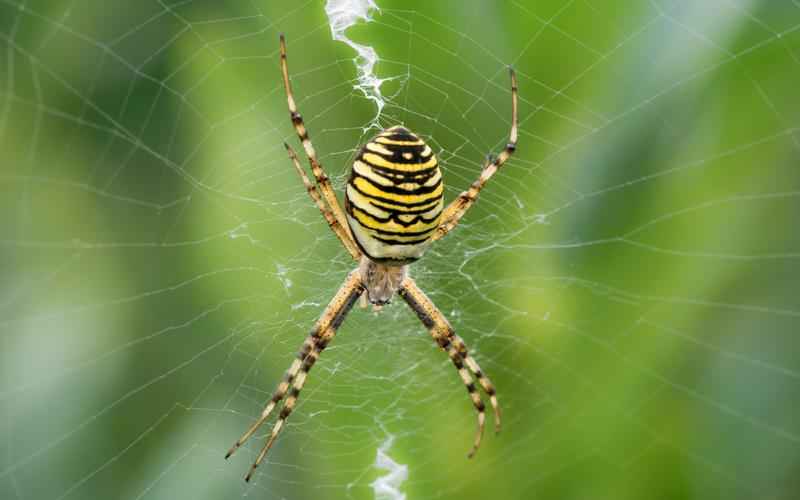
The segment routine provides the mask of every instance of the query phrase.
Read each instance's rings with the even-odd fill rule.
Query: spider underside
[[[429,246],[452,230],[475,201],[484,185],[515,151],[517,140],[517,84],[514,70],[510,69],[512,107],[511,126],[508,145],[497,155],[487,158],[478,179],[447,206],[443,206],[443,189],[437,160],[425,142],[402,126],[386,129],[365,145],[355,162],[345,193],[345,212],[340,206],[332,186],[319,161],[293,97],[288,71],[285,38],[280,35],[280,61],[290,118],[309,161],[316,185],[311,183],[292,148],[285,143],[288,155],[312,199],[339,240],[359,265],[348,276],[312,329],[260,416],[226,453],[226,460],[263,424],[282,400],[283,406],[267,440],[245,477],[248,482],[273,444],[295,406],[307,375],[358,299],[364,295],[376,308],[388,303],[395,294],[399,295],[417,315],[439,347],[447,353],[462,380],[477,413],[478,427],[469,457],[473,456],[480,445],[485,423],[485,407],[476,387],[475,380],[489,399],[494,412],[496,433],[500,431],[500,412],[494,386],[469,353],[464,341],[457,335],[445,317],[408,274],[408,265],[419,258]]]

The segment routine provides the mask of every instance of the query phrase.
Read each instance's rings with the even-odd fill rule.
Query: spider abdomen
[[[424,141],[404,127],[395,126],[380,133],[366,144],[355,159],[345,193],[345,209],[348,222],[358,245],[367,257],[374,261],[389,264],[403,265],[420,258],[430,243],[430,239],[439,224],[443,206],[443,188],[441,174],[436,157]]]

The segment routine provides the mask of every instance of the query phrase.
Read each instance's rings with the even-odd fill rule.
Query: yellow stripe
[[[385,155],[393,155],[393,152],[389,149],[381,145],[374,142],[370,142],[366,144],[366,149],[371,151]]]
[[[357,191],[351,186],[347,184],[346,191],[346,196],[350,204],[367,213],[376,217],[387,219],[392,213],[392,211],[375,205],[371,202],[371,200]]]
[[[366,162],[376,166],[399,171],[408,172],[414,172],[430,168],[438,165],[435,156],[432,156],[429,160],[424,163],[414,164],[406,164],[394,163],[386,160],[381,156],[371,153],[364,153],[363,158]]]
[[[431,219],[436,216],[439,221],[441,213],[443,209],[443,199],[440,199],[438,205],[434,207],[430,210],[424,213],[420,214],[423,218],[427,219]]]
[[[407,207],[387,202],[378,201],[363,195],[350,185],[346,185],[346,196],[351,203],[361,209],[372,213],[372,207],[384,215],[378,215],[385,219],[391,213],[401,213],[410,211],[427,210],[422,215],[426,218],[430,218],[436,210],[440,210],[443,205],[443,198],[434,198],[431,202],[424,205],[412,207]],[[370,207],[369,211],[365,207]]]
[[[367,178],[373,182],[373,183],[378,184],[385,186],[393,186],[394,184],[392,181],[377,174],[366,164],[358,160],[356,160],[353,165],[353,171],[357,174]]]
[[[435,185],[441,178],[441,173],[438,169],[434,174],[433,176],[432,176],[422,184],[422,186],[427,187],[429,187]],[[406,185],[405,184],[400,184],[400,186],[404,189],[409,189],[404,187]]]
[[[433,191],[429,193],[410,195],[401,195],[383,191],[366,180],[357,176],[352,182],[360,191],[368,196],[383,198],[394,201],[404,203],[418,203],[436,197],[441,197],[443,190],[443,184],[441,184]]]
[[[383,186],[391,186],[410,191],[418,189],[422,187],[429,187],[435,185],[441,178],[441,172],[437,170],[433,175],[426,179],[424,183],[411,180],[407,182],[396,184],[390,180],[376,173],[369,165],[357,160],[354,162],[353,171],[357,174],[368,179],[374,183]]]
[[[425,205],[410,207],[369,199],[368,202],[380,209],[389,210],[396,212],[402,212],[422,210],[429,210],[424,214],[428,214],[433,210],[437,208],[437,205],[442,205],[443,198],[432,199],[431,202]],[[348,186],[348,196],[351,200],[355,199],[357,194],[358,199],[368,200],[350,186]]]
[[[400,145],[405,146],[418,145],[422,145],[425,143],[421,140],[411,141],[401,141],[389,139],[385,137],[380,136],[376,138],[375,137],[374,142],[391,145]]]
[[[438,218],[430,223],[425,223],[420,221],[410,226],[405,227],[391,220],[387,222],[380,222],[373,219],[364,212],[357,208],[353,207],[352,214],[360,224],[368,229],[377,230],[389,231],[397,233],[420,232],[433,230],[437,227],[439,222]],[[386,235],[394,238],[396,236],[403,237],[402,233],[397,235]],[[407,236],[418,239],[421,235]]]

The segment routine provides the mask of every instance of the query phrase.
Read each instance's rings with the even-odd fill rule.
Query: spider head
[[[382,306],[388,304],[395,293],[396,293],[407,274],[407,266],[392,266],[383,264],[373,261],[366,257],[362,257],[359,268],[360,274],[365,287],[368,300],[375,306]]]

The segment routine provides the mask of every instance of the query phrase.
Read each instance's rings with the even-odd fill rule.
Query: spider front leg
[[[257,420],[234,444],[226,454],[226,459],[245,443],[267,419],[279,402],[289,393],[283,407],[266,443],[244,479],[248,481],[271,447],[283,427],[284,423],[293,410],[308,373],[315,363],[321,353],[333,339],[337,330],[364,290],[359,270],[357,269],[350,273],[342,286],[331,301],[304,342],[301,349],[268,403]]]
[[[350,238],[347,231],[337,219],[331,210],[321,198],[317,188],[310,181],[300,164],[297,156],[294,150],[286,143],[284,143],[287,152],[307,191],[329,225],[331,229],[354,259],[358,261],[361,257],[361,253],[353,239]]]
[[[451,231],[474,203],[482,189],[488,181],[511,156],[515,152],[518,138],[518,89],[516,76],[513,68],[509,68],[511,80],[512,114],[509,141],[504,149],[495,157],[490,155],[486,162],[478,179],[472,184],[468,190],[463,192],[443,210],[440,225],[432,236],[432,240],[438,240]]]
[[[318,159],[301,114],[298,111],[293,94],[289,77],[285,36],[280,34],[280,63],[290,117],[292,124],[309,160],[313,174],[321,192],[322,197],[330,209],[333,216],[337,221],[343,233],[353,246],[355,246],[353,236],[347,223],[342,209],[338,202],[335,192],[329,179]],[[346,244],[344,244],[352,254],[351,248]]]
[[[496,432],[500,432],[500,420],[501,414],[494,385],[483,372],[478,364],[469,354],[466,346],[462,339],[457,335],[445,317],[433,303],[416,284],[413,279],[405,277],[398,292],[429,330],[430,334],[437,343],[448,355],[458,371],[461,378],[466,387],[475,408],[478,413],[478,429],[474,443],[467,457],[472,457],[480,445],[485,423],[485,406],[477,392],[470,372],[475,376],[484,391],[489,397],[494,411]]]

